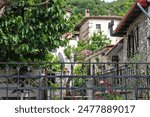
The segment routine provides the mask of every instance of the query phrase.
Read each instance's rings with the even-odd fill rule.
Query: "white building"
[[[71,32],[66,32],[63,36],[62,34],[62,39],[68,39],[69,41],[68,45],[72,47],[77,47],[77,43],[79,39],[78,36],[78,32],[75,32],[74,34]],[[64,51],[64,50],[66,47],[67,46],[63,47],[60,46],[60,47],[54,50],[52,50],[52,54],[59,57],[61,60],[59,61],[64,62],[72,62],[65,56]],[[67,19],[71,17],[71,10],[67,9],[65,9],[66,14],[65,17],[66,19],[67,17]]]
[[[79,31],[79,39],[83,39],[84,40],[89,38],[95,33],[101,33],[101,32],[105,35],[111,40],[111,44],[113,44],[117,43],[117,41],[121,38],[113,37],[109,34],[111,33],[110,30],[110,23],[113,22],[114,26],[113,25],[114,30],[120,22],[120,21],[122,18],[123,17],[115,16],[90,16],[90,12],[89,14],[90,10],[89,12],[88,8],[85,12],[85,17],[77,26],[76,24],[75,30],[78,31]]]
[[[68,45],[69,46],[74,47],[75,47],[76,49],[77,45],[79,39],[77,35],[78,35],[78,32],[74,33],[76,34],[69,33],[65,33],[62,37],[64,39],[68,39],[69,40]],[[64,52],[64,49],[68,46],[63,47],[61,45],[60,47],[52,51],[52,54],[59,57],[60,58],[61,56],[61,62],[72,62],[65,56]]]

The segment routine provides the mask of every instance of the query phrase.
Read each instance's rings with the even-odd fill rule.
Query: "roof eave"
[[[76,25],[74,29],[75,31],[79,31],[81,26],[88,20],[92,20],[95,19],[99,20],[100,19],[104,19],[108,20],[109,19],[122,20],[122,17],[120,16],[91,16],[87,17],[84,17],[84,18],[80,23]]]
[[[126,31],[128,27],[141,12],[139,8],[137,6],[137,2],[139,2],[142,6],[142,7],[146,8],[148,5],[146,0],[142,1],[144,0],[137,0],[132,6],[123,18],[117,27],[114,31],[112,35],[112,36],[116,36],[117,38],[117,36],[121,37],[126,34]]]

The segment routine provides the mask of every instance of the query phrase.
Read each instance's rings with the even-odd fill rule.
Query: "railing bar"
[[[29,69],[28,70],[28,76],[27,79],[28,77],[27,81],[28,79],[27,85],[30,85],[30,72],[31,68]],[[28,89],[27,93],[28,93],[27,97],[28,95],[27,99],[30,99],[30,90]]]
[[[141,75],[132,75],[134,76],[130,75],[120,75],[122,76],[114,75],[97,75],[99,76],[95,75],[97,76],[91,75],[92,76],[84,75],[81,77],[86,78],[91,78],[89,77],[98,78],[134,78],[138,79],[142,78],[146,78],[150,79],[150,75],[143,75],[145,76]],[[64,75],[60,76],[62,75],[58,75],[54,77],[58,78],[56,77],[61,78],[59,77],[64,78],[66,77],[71,78],[78,78],[82,76],[76,75]],[[8,79],[21,78],[25,78],[26,80],[27,76],[23,75],[21,75],[17,76],[19,75],[7,76],[8,75],[4,76],[10,78]],[[30,75],[30,78],[33,79],[40,79],[41,77],[45,78],[45,76],[41,75],[40,76],[34,75]],[[47,78],[52,78],[55,76],[48,75]],[[3,79],[4,79],[4,77],[0,77]]]
[[[146,66],[146,75],[149,75],[148,69],[149,69],[148,63]],[[148,101],[150,96],[149,95],[149,90],[147,89],[147,97]],[[146,81],[147,79],[147,88],[149,86],[149,79],[147,77]]]
[[[139,86],[138,82],[138,78],[136,78],[136,83],[135,94],[135,98],[137,101],[138,97],[138,84]],[[136,65],[136,74],[138,74],[138,70],[137,72],[138,68],[138,64],[134,64]]]
[[[125,78],[125,91],[127,92],[127,78]],[[127,101],[127,94],[126,92],[125,94],[125,98]]]
[[[41,90],[42,89],[38,88],[38,100],[41,100]],[[38,70],[38,74],[41,75],[42,74],[41,71],[41,67],[39,66]],[[39,83],[39,88],[41,86],[41,82],[39,77],[38,81]]]
[[[94,86],[95,82],[95,78],[94,80],[92,76],[92,89],[93,87],[92,92],[92,97],[94,101],[95,93],[95,89],[94,91],[95,87],[95,84]],[[95,67],[93,63],[92,66],[92,72],[90,73],[93,73],[89,75],[95,75]]]
[[[18,89],[22,90],[21,89],[29,90],[34,89],[43,89],[41,90],[50,89],[81,89],[79,90],[85,89],[83,90],[87,89],[90,90],[95,89],[93,90],[105,89],[103,88],[96,88],[98,87],[93,88],[89,88],[85,87],[86,88],[80,87],[67,87],[69,88],[63,87],[59,87],[55,88],[51,87],[21,87]],[[117,87],[114,88],[113,86],[112,89],[123,90],[125,90],[125,88]],[[17,87],[8,87],[8,90],[12,90],[17,89]],[[150,89],[150,87],[142,87],[137,89],[142,89],[140,90],[145,89]],[[135,88],[127,88],[127,90],[132,90]],[[0,87],[0,89],[6,89],[6,87]]]
[[[82,84],[81,82],[82,87],[81,91],[82,99],[83,101],[83,97],[84,89],[83,91],[84,85],[83,86],[84,80],[84,78],[82,77],[82,82],[81,80]],[[81,76],[85,76],[84,75],[84,69],[85,67],[83,63],[82,64],[82,71]]]
[[[147,63],[142,64],[140,63],[132,64],[134,63],[124,64],[120,65],[122,66],[118,66],[118,69],[114,68],[107,70],[103,68],[104,69],[97,68],[93,70],[94,74],[88,74],[84,73],[86,68],[84,67],[88,65],[96,66],[98,64],[96,63],[93,64],[88,62],[89,63],[82,63],[82,75],[64,74],[63,75],[63,70],[62,66],[66,63],[57,63],[60,65],[61,64],[61,71],[58,72],[61,74],[55,74],[55,76],[49,75],[44,76],[40,74],[38,75],[33,75],[29,72],[28,74],[22,75],[19,69],[16,75],[14,75],[10,71],[4,75],[2,73],[0,76],[1,83],[5,86],[1,85],[0,89],[7,91],[4,95],[6,96],[6,99],[8,99],[9,93],[12,89],[16,90],[17,95],[17,99],[21,99],[19,97],[19,91],[22,90],[27,90],[28,92],[28,98],[29,100],[31,95],[30,91],[31,89],[38,90],[46,90],[59,89],[60,91],[60,98],[63,99],[63,90],[67,89],[71,90],[71,92],[76,89],[80,90],[82,98],[83,99],[84,99],[85,93],[84,91],[90,89],[88,90],[92,90],[92,95],[94,100],[94,92],[101,89],[100,87],[96,87],[96,84],[94,84],[94,80],[101,80],[99,79],[108,80],[114,80],[114,83],[113,88],[116,93],[118,90],[122,90],[125,94],[125,98],[128,99],[128,91],[133,90],[135,91],[135,98],[138,99],[139,97],[139,91],[143,91],[144,89],[147,93],[145,97],[149,99],[149,92],[150,88],[149,85],[150,77],[148,65]],[[54,77],[60,79],[61,86],[57,87],[59,88],[54,88],[46,86],[47,87],[41,86],[40,78],[47,78],[49,82],[49,80]],[[70,79],[74,78],[75,79],[81,78],[82,76],[82,86],[80,87],[71,87],[67,88],[63,86],[63,78],[67,78],[66,77]],[[46,64],[44,62],[35,64],[36,63],[22,63],[14,62],[15,63],[11,63],[3,64],[4,65],[8,65],[12,68],[14,67],[16,63],[17,63],[17,65],[22,67],[23,65],[26,66],[33,65],[33,67],[37,68],[37,66],[41,65],[43,69],[44,68],[46,68],[42,65]],[[93,82],[91,87],[88,89],[84,83],[86,82],[85,80],[91,79],[92,77]],[[20,80],[27,81],[29,82],[25,83],[26,87],[20,87]],[[127,85],[131,85],[130,81],[134,81],[135,87],[133,85],[130,89]],[[29,86],[31,81],[35,81],[36,86]],[[98,63],[102,66],[105,66],[106,69],[108,63]],[[121,86],[120,81],[124,79],[124,86]],[[123,74],[118,74],[118,70],[122,70]],[[54,64],[55,63],[51,63],[47,62],[46,65]],[[11,81],[12,85],[9,85],[9,81]],[[98,76],[96,72],[100,72]],[[109,64],[112,65],[116,63],[114,63]],[[54,94],[50,94],[51,97]],[[39,92],[39,97],[41,97],[40,94]],[[138,81],[142,81],[142,83],[140,82]],[[67,63],[67,64],[71,64],[69,63]]]
[[[51,64],[62,64],[59,62],[0,62],[0,64],[5,65],[3,64],[15,65],[13,64],[18,64],[23,65],[21,64],[26,65],[38,65]],[[138,63],[136,62],[129,63],[127,62],[122,63],[124,62],[120,62],[117,64],[126,64],[130,65],[135,64],[144,64],[142,65],[147,64],[149,64],[149,62],[145,63],[143,62],[139,62]],[[89,62],[64,62],[64,64],[80,64],[84,63],[85,64],[89,64]],[[93,64],[98,64],[98,63],[103,64],[107,64],[110,65],[115,63],[113,62],[109,63],[111,62],[90,62]]]
[[[6,99],[8,99],[8,82],[9,78],[7,77],[6,76],[7,80],[7,84],[6,93]],[[9,67],[10,66],[6,65],[6,73],[8,76],[9,72]],[[7,69],[7,67],[8,67],[8,68]]]
[[[20,64],[17,64],[17,100],[19,100],[19,81],[20,69]]]
[[[62,90],[63,85],[62,81],[63,83],[62,78],[63,77],[60,77],[61,86],[60,89],[60,99],[63,100],[62,94],[63,95],[62,91],[63,89]],[[61,63],[61,76],[63,75],[63,63]]]
[[[52,75],[52,71],[53,67],[52,69],[52,64],[50,64],[50,76]],[[50,93],[50,100],[52,100],[52,91],[53,90],[49,89]],[[47,75],[48,81],[49,79]],[[51,85],[50,83],[50,87],[51,89]],[[56,77],[55,80],[56,82]]]

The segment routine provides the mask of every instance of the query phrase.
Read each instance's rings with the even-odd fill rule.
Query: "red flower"
[[[110,80],[109,82],[107,79],[106,84],[107,86],[111,86]]]

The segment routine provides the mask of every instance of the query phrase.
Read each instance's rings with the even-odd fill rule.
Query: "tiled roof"
[[[110,49],[114,47],[114,45],[110,44],[112,45],[108,45],[95,51],[90,54],[84,57],[87,59],[89,59],[101,54],[106,52],[110,50]]]

